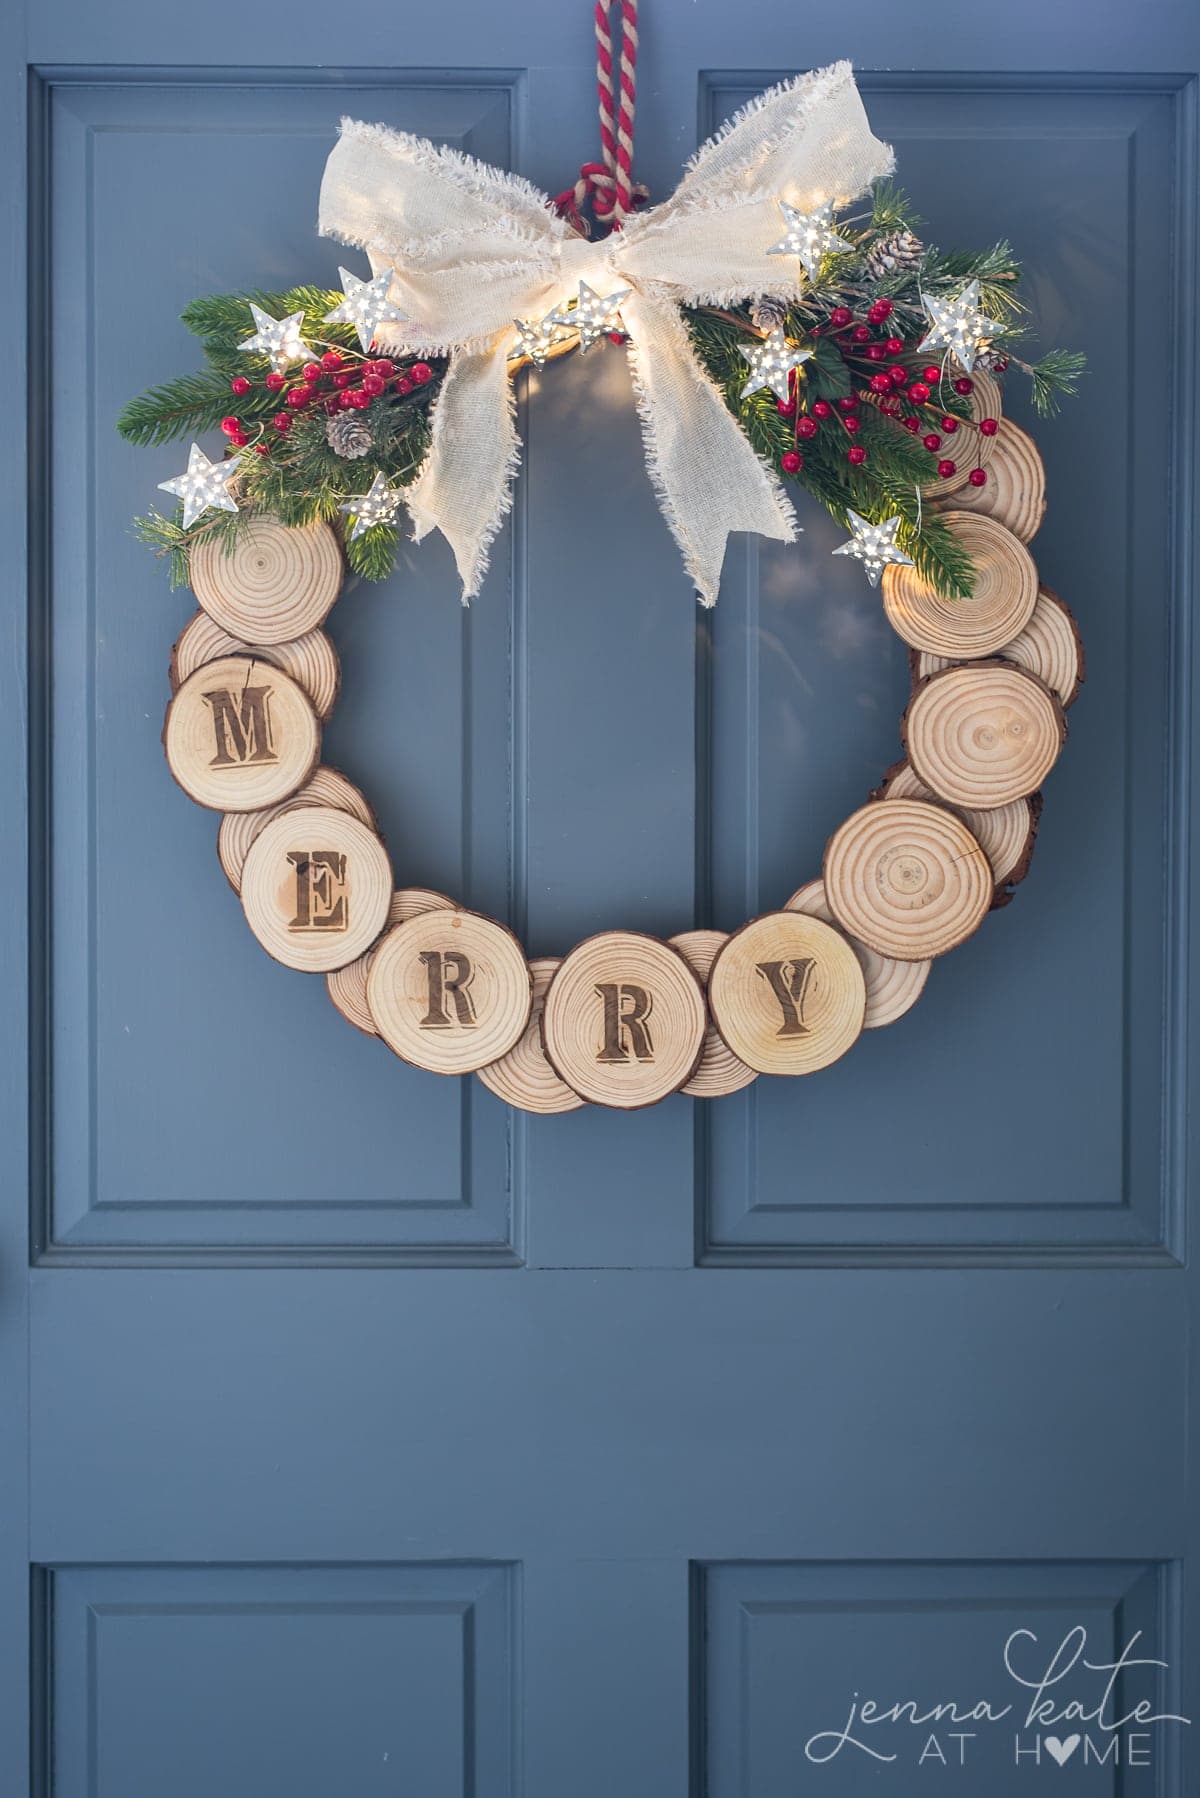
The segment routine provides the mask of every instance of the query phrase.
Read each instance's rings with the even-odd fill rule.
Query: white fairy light
[[[385,323],[403,324],[410,322],[404,313],[390,302],[388,295],[393,271],[386,269],[370,280],[365,281],[339,266],[339,276],[345,297],[324,319],[325,323],[341,322],[353,324],[357,330],[362,351],[369,351],[379,325]]]
[[[765,253],[772,255],[789,255],[798,257],[811,282],[817,280],[823,258],[829,254],[853,250],[854,245],[836,232],[832,225],[833,201],[821,202],[811,213],[805,213],[783,201],[778,202],[788,227],[785,236]]]
[[[209,508],[237,513],[238,505],[228,492],[228,485],[236,472],[236,465],[241,459],[241,451],[221,461],[213,463],[194,441],[190,449],[187,470],[182,474],[158,484],[159,489],[172,494],[183,501],[183,527],[186,531]]]
[[[790,373],[814,355],[814,349],[791,344],[781,326],[774,329],[763,342],[748,346],[739,346],[740,354],[750,365],[750,373],[739,397],[745,398],[762,388],[768,388],[784,403],[790,398]]]
[[[274,372],[283,373],[293,362],[311,360],[313,352],[300,336],[304,316],[301,310],[278,321],[255,304],[249,303],[256,329],[255,333],[237,346],[243,351],[260,353],[269,356]]]
[[[403,496],[399,490],[391,488],[382,473],[376,473],[371,488],[367,494],[351,498],[337,508],[339,512],[355,517],[349,538],[354,541],[368,530],[393,523],[401,506]]]
[[[950,351],[968,375],[973,371],[977,356],[988,347],[1004,327],[980,308],[980,282],[975,278],[950,300],[944,301],[922,294],[922,304],[931,322],[931,327],[918,347],[922,350],[944,348]]]
[[[849,540],[832,551],[834,555],[849,556],[861,561],[872,588],[877,586],[884,567],[888,565],[914,566],[913,560],[896,543],[896,533],[903,520],[897,515],[876,524],[864,518],[851,508],[847,508],[847,516],[853,535]]]

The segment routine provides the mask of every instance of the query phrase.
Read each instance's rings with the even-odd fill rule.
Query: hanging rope
[[[648,189],[633,181],[633,134],[636,93],[637,27],[637,0],[620,0],[621,38],[617,84],[614,88],[612,37],[609,16],[615,0],[596,0],[594,18],[597,47],[597,78],[602,162],[585,162],[575,184],[554,199],[554,208],[584,236],[590,233],[584,210],[590,196],[595,219],[618,231],[632,208],[648,199]]]

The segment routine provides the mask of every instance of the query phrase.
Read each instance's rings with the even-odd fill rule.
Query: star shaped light
[[[558,313],[552,311],[539,321],[514,319],[513,323],[518,335],[518,344],[510,354],[516,357],[526,356],[540,369],[545,363],[552,347],[558,342],[563,329]]]
[[[228,485],[236,471],[235,465],[242,459],[240,451],[221,461],[213,463],[194,441],[190,448],[187,471],[159,484],[159,489],[173,494],[183,501],[183,527],[186,531],[209,508],[235,513],[239,508],[228,492]]]
[[[766,252],[770,255],[792,255],[798,257],[811,281],[817,281],[822,260],[828,254],[852,250],[855,246],[836,232],[832,225],[833,200],[822,202],[812,213],[805,213],[783,201],[778,202],[788,227],[786,235]]]
[[[411,321],[389,301],[388,295],[392,274],[388,268],[366,282],[344,268],[338,268],[345,299],[325,316],[325,322],[346,322],[356,326],[362,351],[369,351],[379,325],[385,323],[405,324]]]
[[[578,286],[578,295],[573,309],[563,306],[550,316],[560,325],[578,331],[580,351],[584,352],[607,332],[620,328],[619,313],[620,304],[629,296],[631,289],[621,289],[607,295],[599,295],[582,279]]]
[[[913,560],[896,544],[896,533],[902,521],[898,514],[875,525],[850,508],[846,509],[853,537],[833,551],[833,555],[845,555],[860,560],[872,587],[877,586],[884,567],[888,565],[914,566]]]
[[[274,372],[283,373],[290,364],[311,359],[313,352],[300,336],[304,312],[298,311],[278,321],[255,304],[249,303],[256,329],[253,335],[239,344],[238,348],[244,351],[261,353],[269,356]]]
[[[980,285],[975,278],[950,300],[940,300],[922,294],[922,303],[932,325],[919,346],[921,350],[943,348],[949,349],[967,373],[972,372],[978,354],[990,346],[991,341],[1000,333],[1002,326],[979,307]]]
[[[785,404],[790,398],[789,388],[791,372],[814,355],[813,349],[790,344],[781,325],[771,331],[765,340],[750,346],[739,346],[740,354],[750,365],[750,374],[739,396],[744,399],[759,389],[768,388]]]
[[[338,507],[339,512],[355,516],[350,535],[352,542],[371,528],[393,524],[402,503],[402,492],[389,486],[383,474],[377,472],[367,495],[353,497]]]

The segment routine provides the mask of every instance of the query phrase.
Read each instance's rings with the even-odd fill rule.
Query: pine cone
[[[976,367],[980,367],[989,372],[1005,373],[1009,366],[1009,357],[1001,350],[989,347],[979,351],[976,356]]]
[[[760,296],[752,301],[750,305],[751,318],[756,328],[763,332],[769,332],[783,324],[787,314],[787,301],[771,296]]]
[[[924,245],[911,231],[901,229],[882,237],[872,246],[865,259],[866,272],[870,279],[879,280],[896,273],[915,269],[920,263],[924,253]]]
[[[337,455],[347,459],[357,459],[366,456],[374,446],[373,434],[365,421],[351,412],[343,413],[339,412],[326,420],[326,436],[328,444]]]

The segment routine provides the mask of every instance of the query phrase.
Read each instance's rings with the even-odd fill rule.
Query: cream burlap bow
[[[680,305],[731,305],[754,295],[793,296],[804,280],[798,260],[768,253],[783,231],[782,200],[805,211],[830,198],[843,205],[893,166],[891,150],[872,135],[849,65],[841,63],[773,88],[755,100],[698,151],[670,199],[629,219],[621,231],[596,244],[576,236],[531,183],[419,138],[347,119],[327,163],[320,199],[320,231],[366,251],[374,274],[391,269],[390,297],[409,322],[378,332],[383,347],[449,356],[449,366],[433,413],[430,451],[407,497],[418,539],[436,526],[451,543],[467,600],[480,589],[493,536],[509,506],[520,455],[507,361],[517,341],[513,320],[541,318],[575,294],[582,279],[598,294],[630,289],[621,306],[649,471],[660,505],[703,604],[715,601],[728,533],[748,530],[789,542],[797,530],[791,506],[775,473],[757,456],[691,349]]]

